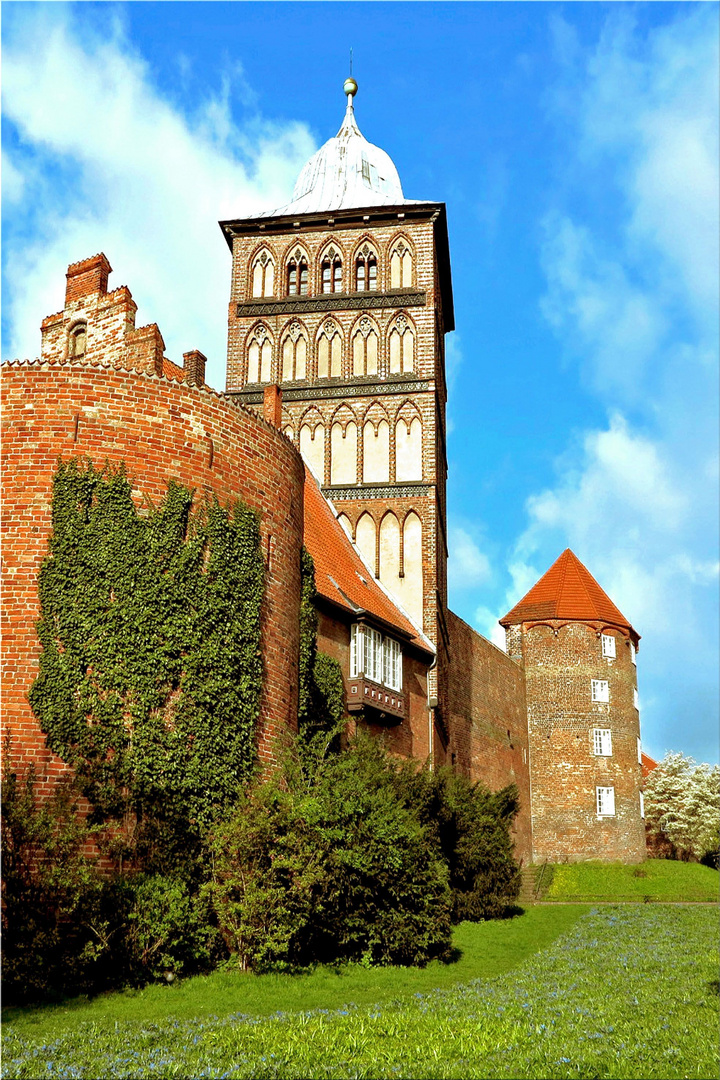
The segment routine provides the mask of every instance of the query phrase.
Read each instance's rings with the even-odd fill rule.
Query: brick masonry
[[[631,658],[631,640],[626,632],[598,623],[553,621],[548,624],[525,624],[510,629],[508,651],[516,654],[519,646],[525,674],[531,771],[533,853],[536,861],[599,859],[638,862],[646,857],[644,824],[640,814],[642,767],[638,760],[639,714],[634,702],[637,669]],[[614,787],[615,815],[597,816],[596,787]],[[594,755],[593,729],[611,730],[612,755]],[[591,680],[608,681],[609,703],[598,703],[591,700]],[[616,659],[602,656],[601,633],[616,637]]]
[[[202,493],[214,492],[222,502],[241,498],[262,514],[262,541],[269,566],[262,624],[265,682],[259,732],[260,760],[273,761],[277,739],[296,726],[299,635],[299,562],[302,537],[304,471],[298,452],[280,432],[214,393],[158,377],[84,363],[58,363],[17,363],[3,366],[2,381],[4,435],[2,448],[4,525],[3,656],[4,723],[20,758],[35,765],[41,785],[47,785],[64,767],[48,752],[26,696],[38,671],[39,646],[34,626],[38,617],[37,574],[46,554],[51,522],[51,486],[58,459],[90,459],[97,465],[125,462],[139,507],[148,499],[158,503],[172,478]]]

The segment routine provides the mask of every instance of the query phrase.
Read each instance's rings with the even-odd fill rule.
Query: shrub
[[[159,875],[139,875],[125,884],[132,900],[127,915],[127,930],[124,943],[128,956],[128,965],[136,981],[142,982],[169,974],[189,974],[210,970],[223,953],[221,940],[206,900],[200,895],[191,895],[185,882]]]
[[[36,803],[34,773],[31,768],[22,779],[4,766],[2,797],[2,876],[3,983],[6,1001],[19,1002],[35,1000],[52,995],[107,985],[110,979],[110,956],[123,913],[115,901],[113,884],[98,873],[94,864],[81,853],[88,836],[87,827],[79,820],[72,790],[67,784],[59,784],[51,798],[41,807]]]
[[[450,897],[447,868],[426,827],[403,802],[397,788],[397,768],[377,741],[367,736],[355,739],[345,752],[318,759],[313,773],[300,768],[296,759],[287,759],[282,775],[251,789],[242,805],[216,834],[214,850],[215,876],[209,889],[226,942],[242,965],[258,971],[304,964],[312,961],[361,960],[371,963],[421,964],[448,951],[450,942]]]
[[[412,807],[431,834],[448,865],[453,898],[453,921],[473,921],[501,916],[518,895],[520,886],[520,873],[514,858],[510,828],[519,808],[517,788],[513,785],[494,793],[445,767],[432,771],[418,771],[409,762],[398,775],[398,784],[407,805]]]

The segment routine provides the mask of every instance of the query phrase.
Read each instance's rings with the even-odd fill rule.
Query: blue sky
[[[445,201],[448,212],[457,330],[448,338],[450,602],[459,615],[497,641],[497,621],[569,545],[642,634],[638,669],[644,746],[655,758],[672,748],[715,763],[718,757],[718,10],[715,4],[393,3],[219,3],[43,4],[7,2],[3,4],[3,357],[38,355],[41,317],[62,308],[66,264],[103,249],[115,270],[110,283],[129,285],[139,306],[138,323],[158,322],[173,360],[195,347],[209,355],[209,382],[223,389],[230,260],[216,220],[284,204],[304,160],[340,126],[350,45],[354,50],[357,120],[364,135],[391,154],[407,197]]]

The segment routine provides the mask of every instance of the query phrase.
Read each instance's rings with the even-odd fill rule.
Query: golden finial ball
[[[346,95],[354,95],[357,93],[358,87],[357,83],[354,78],[350,77],[345,80],[343,89]]]

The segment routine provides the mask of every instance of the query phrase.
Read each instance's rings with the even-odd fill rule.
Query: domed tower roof
[[[551,619],[586,622],[601,622],[627,629],[637,642],[639,636],[628,621],[581,562],[570,549],[566,549],[556,561],[525,596],[499,622],[506,627],[524,622]]]
[[[273,211],[255,215],[262,217],[312,213],[381,205],[397,205],[416,202],[404,198],[397,170],[388,153],[364,139],[355,120],[353,98],[357,91],[357,83],[350,77],[343,86],[348,99],[345,117],[337,135],[329,140],[310,158],[301,171],[295,185],[291,202]]]

